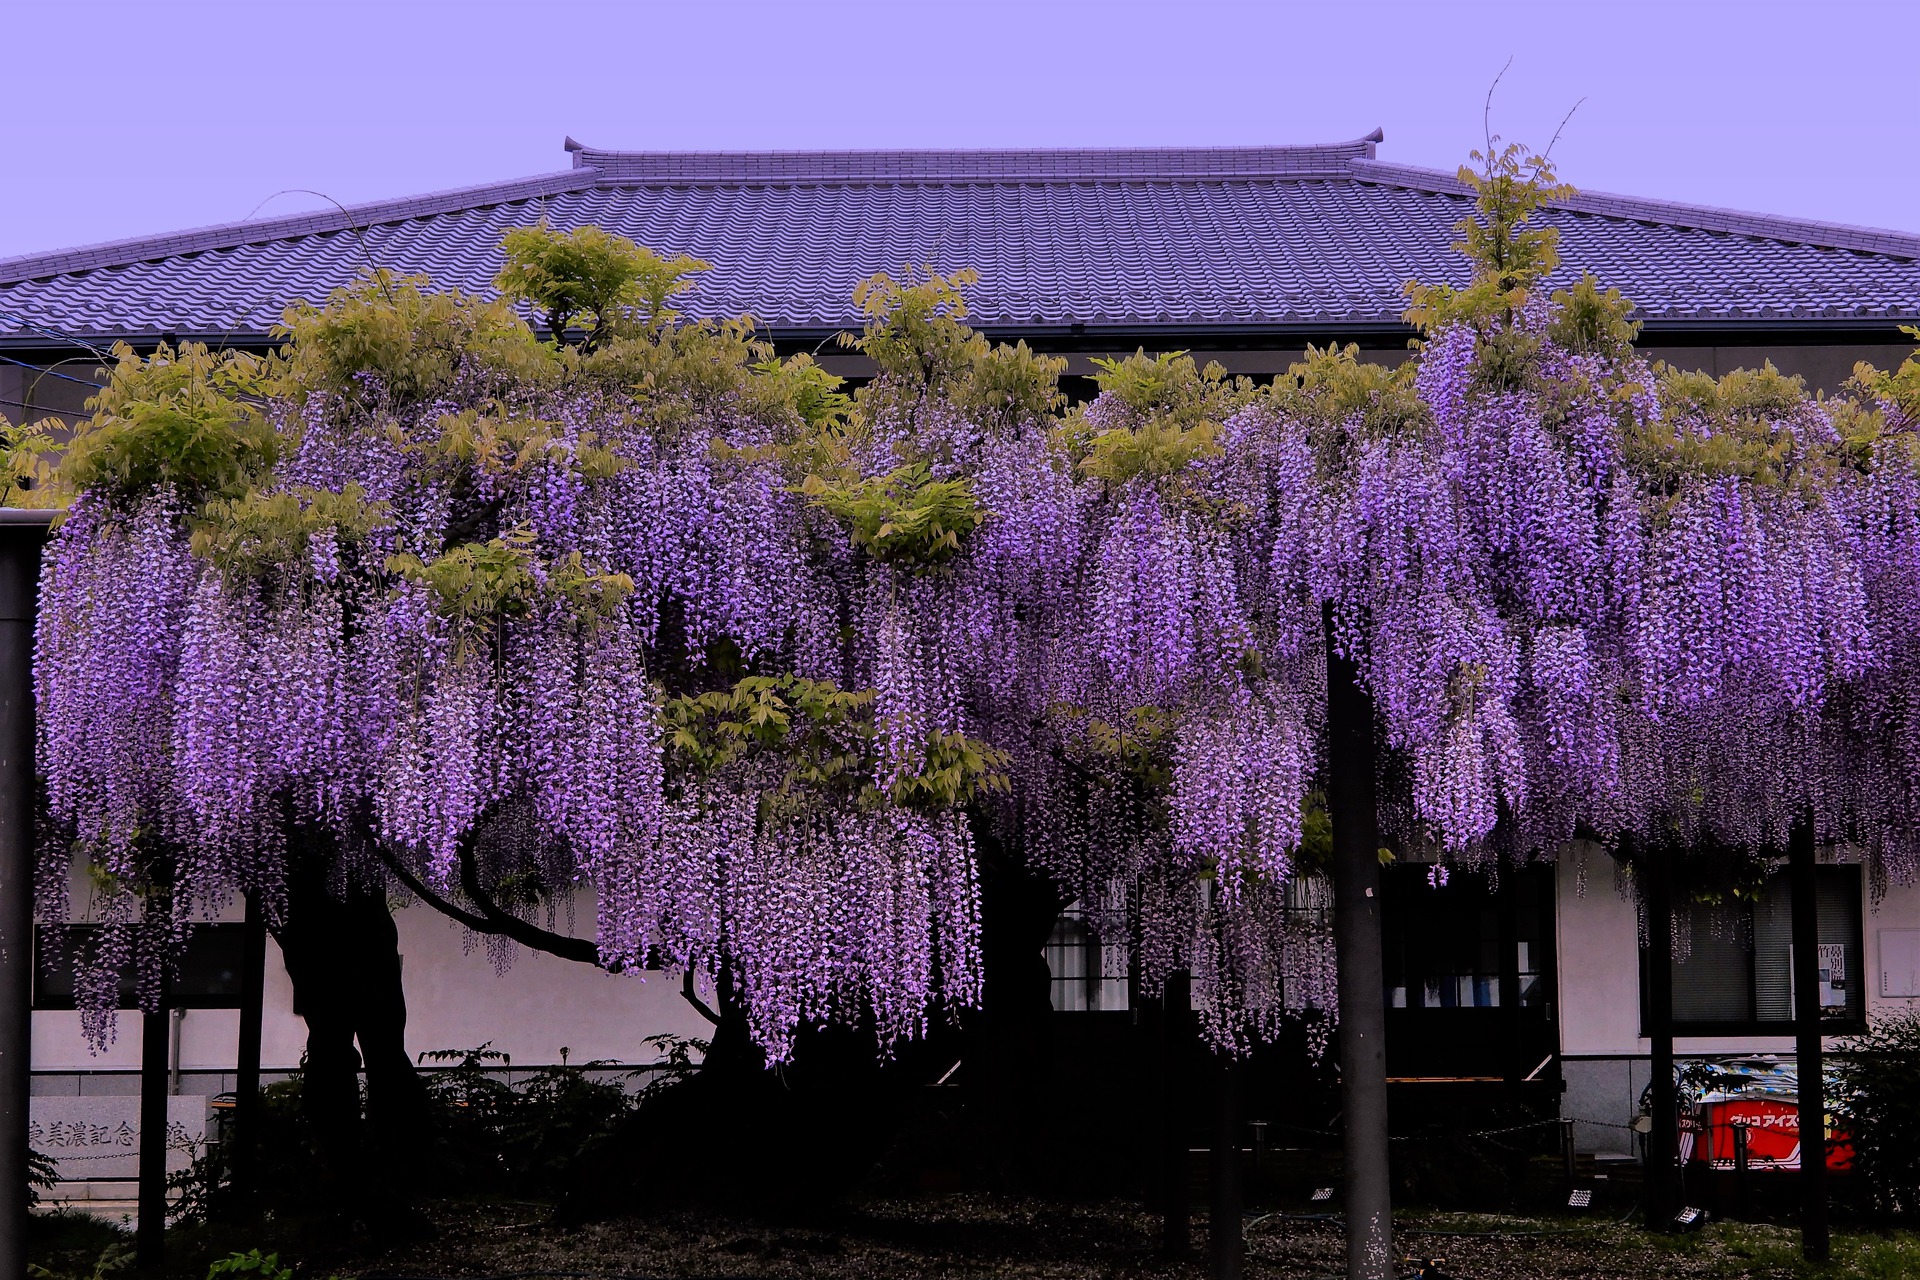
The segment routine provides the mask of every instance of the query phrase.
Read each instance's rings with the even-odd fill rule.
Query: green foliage
[[[1229,380],[1224,367],[1212,361],[1202,368],[1184,351],[1165,352],[1149,357],[1142,349],[1120,359],[1096,358],[1092,362],[1099,371],[1094,378],[1101,392],[1114,397],[1136,416],[1187,430],[1219,423],[1249,398],[1250,390],[1243,382]]]
[[[1331,816],[1327,806],[1324,792],[1317,788],[1309,791],[1303,803],[1301,844],[1294,854],[1295,868],[1302,874],[1320,874],[1330,866],[1333,852]],[[1380,864],[1385,865],[1395,860],[1391,851],[1384,848],[1378,851]]]
[[[1838,444],[1802,432],[1811,400],[1799,375],[1784,376],[1768,361],[1758,370],[1737,369],[1717,379],[1710,374],[1659,367],[1658,372],[1667,412],[1659,422],[1632,421],[1623,446],[1628,462],[1650,476],[1664,477],[1670,486],[1684,476],[1734,476],[1775,487],[1798,485],[1837,465],[1853,465],[1869,449],[1879,421],[1871,415],[1839,415],[1837,423],[1846,433]]]
[[[877,376],[854,396],[858,415],[868,421],[899,415],[911,421],[922,402],[943,398],[971,421],[1004,429],[1046,421],[1064,402],[1057,383],[1067,361],[1033,352],[1025,343],[994,346],[964,323],[967,309],[963,290],[979,281],[977,272],[965,269],[943,277],[927,268],[923,278],[898,281],[882,272],[858,285],[854,301],[868,319],[861,336],[841,335],[841,344],[856,348],[875,363]]]
[[[61,469],[63,480],[75,489],[130,497],[170,486],[188,504],[243,493],[279,456],[280,438],[259,407],[270,367],[257,357],[231,351],[211,352],[203,344],[185,343],[176,348],[163,344],[144,359],[125,344],[115,345],[116,362],[106,385],[86,402],[94,416],[76,432]]]
[[[1814,1262],[1804,1258],[1801,1232],[1797,1226],[1724,1220],[1708,1224],[1705,1230],[1681,1235],[1649,1235],[1641,1238],[1663,1253],[1691,1255],[1689,1263],[1673,1262],[1643,1274],[1670,1274],[1686,1267],[1712,1267],[1706,1274],[1731,1280],[1906,1280],[1920,1273],[1920,1237],[1909,1231],[1851,1232],[1839,1227],[1833,1233],[1830,1260]]]
[[[650,1068],[647,1082],[639,1092],[643,1101],[654,1098],[695,1075],[711,1047],[711,1041],[669,1033],[659,1033],[644,1038],[641,1043],[659,1055]]]
[[[849,484],[836,484],[810,473],[800,488],[817,506],[848,527],[852,541],[879,562],[913,568],[930,568],[947,562],[960,550],[963,538],[973,532],[985,519],[966,479],[934,481],[927,465],[917,462],[880,476]]]
[[[892,802],[906,807],[940,811],[958,808],[991,794],[1006,794],[1011,784],[1005,772],[1011,757],[986,742],[957,733],[933,732],[919,753],[918,769],[895,780],[888,793]]]
[[[972,362],[950,392],[952,403],[969,420],[982,427],[1010,431],[1019,426],[1047,422],[1066,401],[1059,389],[1058,380],[1069,364],[1065,358],[1042,355],[1031,350],[1023,340],[1010,346],[1003,343],[989,348],[984,338],[975,335],[971,348]]]
[[[1866,362],[1857,363],[1854,370],[1854,387],[1857,393],[1892,404],[1910,421],[1920,422],[1920,351],[1908,356],[1898,368],[1891,372],[1883,372]],[[1920,327],[1902,325],[1901,332],[1920,341]]]
[[[58,1166],[55,1158],[29,1146],[26,1161],[26,1186],[25,1191],[27,1204],[30,1209],[38,1206],[43,1192],[52,1190],[58,1181]]]
[[[634,420],[665,439],[690,429],[717,431],[731,420],[782,416],[788,407],[782,395],[786,388],[756,375],[752,366],[772,360],[772,347],[756,339],[750,318],[617,331],[611,342],[579,359],[580,372],[591,380],[632,392]]]
[[[1549,160],[1516,143],[1471,153],[1474,164],[1459,168],[1458,179],[1474,191],[1478,216],[1463,219],[1454,226],[1462,238],[1453,245],[1473,266],[1473,279],[1464,289],[1411,282],[1405,288],[1411,304],[1404,317],[1427,335],[1456,323],[1470,323],[1485,334],[1495,320],[1507,328],[1544,278],[1559,264],[1557,228],[1530,226],[1533,216],[1548,204],[1570,198],[1575,189],[1558,181]]]
[[[776,440],[770,449],[763,447],[738,450],[717,437],[713,445],[720,456],[748,458],[770,454],[780,461],[797,486],[813,475],[849,478],[857,475],[853,446],[858,434],[852,420],[853,399],[841,390],[845,380],[819,366],[810,354],[802,353],[780,360],[769,357],[751,364],[753,376],[746,388],[756,420],[776,424]]]
[[[874,690],[842,691],[832,682],[785,675],[744,677],[731,688],[668,699],[660,710],[666,745],[677,766],[695,773],[714,773],[755,752],[777,756],[786,767],[781,782],[763,797],[763,816],[771,817],[805,805],[810,792],[849,794],[865,804],[878,804],[883,797],[872,781],[877,767],[878,731],[873,722]],[[884,798],[898,805],[938,811],[960,807],[985,794],[1006,790],[1007,755],[998,749],[964,735],[934,733],[918,753],[917,767],[892,782]]]
[[[1145,795],[1164,796],[1171,793],[1173,778],[1172,750],[1174,724],[1172,714],[1159,706],[1145,705],[1133,708],[1126,719],[1117,724],[1093,717],[1086,708],[1070,704],[1058,704],[1052,710],[1054,717],[1074,732],[1072,736],[1091,764],[1130,779]]]
[[[1324,348],[1307,347],[1304,360],[1290,365],[1288,377],[1276,380],[1268,394],[1277,405],[1320,426],[1367,439],[1401,437],[1427,424],[1430,414],[1414,387],[1415,364],[1410,360],[1393,367],[1360,360],[1357,343],[1338,348],[1330,344]]]
[[[829,433],[843,427],[851,410],[853,399],[842,391],[845,380],[821,367],[809,353],[799,353],[784,360],[764,359],[751,365],[769,398],[792,412],[805,426],[809,434]]]
[[[1095,380],[1102,393],[1118,402],[1131,422],[1096,434],[1083,417],[1067,422],[1065,429],[1068,444],[1083,455],[1082,471],[1116,488],[1141,474],[1157,479],[1180,474],[1200,459],[1218,454],[1218,425],[1256,394],[1247,379],[1229,379],[1224,368],[1213,361],[1201,368],[1186,352],[1169,352],[1150,357],[1142,350],[1121,359],[1095,359]]]
[[[358,485],[349,485],[340,493],[303,486],[277,493],[253,491],[240,498],[216,500],[203,509],[192,536],[193,553],[212,562],[230,579],[259,579],[275,573],[305,572],[311,540],[322,533],[333,533],[342,545],[362,542],[389,514],[386,503],[372,502]]]
[[[684,255],[665,258],[628,239],[589,225],[567,233],[554,230],[543,222],[507,232],[502,242],[506,263],[494,283],[509,298],[528,303],[543,313],[547,329],[560,342],[579,317],[592,320],[583,344],[590,350],[599,349],[620,332],[666,327],[678,316],[669,301],[693,287],[692,275],[710,269],[710,263]]]
[[[382,267],[354,285],[332,291],[323,305],[297,304],[286,311],[275,335],[288,339],[280,391],[298,398],[318,389],[356,398],[367,394],[369,376],[392,402],[409,403],[432,397],[469,369],[498,378],[542,382],[554,376],[560,367],[505,300],[486,301],[455,290],[434,290],[425,276],[398,276]]]
[[[1602,289],[1596,277],[1587,271],[1571,289],[1556,290],[1550,295],[1557,308],[1549,325],[1549,336],[1560,346],[1573,352],[1596,354],[1617,358],[1626,355],[1639,335],[1641,322],[1629,319],[1634,305],[1615,288]]]
[[[631,1092],[625,1083],[648,1074],[645,1069],[604,1061],[568,1064],[564,1048],[560,1066],[538,1068],[510,1083],[501,1076],[512,1060],[487,1044],[472,1048],[420,1053],[420,1062],[450,1065],[422,1075],[436,1117],[442,1167],[452,1183],[466,1190],[484,1186],[531,1196],[562,1190],[570,1171],[584,1158],[616,1138],[623,1124],[638,1110],[645,1092]]]
[[[533,536],[523,529],[484,543],[461,543],[428,562],[405,552],[388,558],[385,566],[388,572],[429,588],[440,610],[458,623],[491,625],[501,618],[527,614],[544,601],[562,602],[582,621],[610,616],[634,588],[629,575],[596,573],[587,566],[578,550],[556,560],[542,562],[532,548]]]
[[[1770,434],[1774,424],[1791,418],[1808,400],[1804,382],[1798,375],[1782,375],[1768,360],[1760,370],[1737,369],[1717,379],[1706,373],[1667,368],[1662,379],[1663,398],[1676,412],[1708,425],[1714,434]]]
[[[962,322],[968,314],[963,289],[978,282],[978,273],[968,268],[943,277],[927,269],[918,282],[911,276],[903,283],[882,272],[862,281],[854,291],[855,306],[868,318],[862,336],[840,335],[842,345],[856,348],[875,363],[880,379],[891,379],[923,393],[955,381],[965,373],[984,341]]]
[[[283,1265],[277,1252],[264,1254],[257,1247],[243,1254],[236,1252],[209,1265],[207,1280],[220,1280],[224,1277],[255,1277],[259,1280],[292,1280],[294,1272],[291,1267]]]
[[[94,1232],[104,1233],[110,1237],[106,1243],[97,1249],[60,1250],[64,1256],[56,1261],[66,1264],[52,1267],[32,1262],[28,1263],[27,1274],[37,1280],[105,1280],[130,1270],[134,1265],[136,1253],[134,1243],[114,1227],[91,1217],[74,1213],[72,1226],[83,1227],[80,1233],[91,1237],[89,1245],[99,1242]]]
[[[557,424],[541,420],[494,416],[473,409],[441,416],[434,434],[424,447],[447,462],[494,477],[512,476],[541,461],[564,462],[572,459],[585,479],[607,479],[622,470],[627,462],[590,433],[582,433],[574,445],[561,442]]]
[[[56,430],[64,430],[64,424],[54,418],[16,425],[0,417],[0,507],[46,509],[64,507],[71,502],[71,494],[56,465],[56,460],[68,447],[54,435]]]
[[[1856,1170],[1866,1185],[1873,1209],[1884,1215],[1920,1218],[1920,1013],[1909,1010],[1878,1015],[1869,1031],[1848,1040],[1831,1060],[1839,1084],[1832,1102],[1843,1129],[1853,1138]]]
[[[661,718],[667,747],[681,765],[700,773],[714,773],[755,750],[781,752],[789,758],[788,787],[834,788],[862,782],[860,769],[866,758],[863,741],[871,736],[872,690],[843,691],[830,681],[817,681],[793,675],[746,676],[729,689],[680,696],[662,703]]]

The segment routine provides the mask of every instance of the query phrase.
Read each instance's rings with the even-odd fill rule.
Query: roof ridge
[[[670,152],[611,151],[570,143],[576,166],[596,169],[611,183],[641,182],[679,185],[748,183],[777,185],[877,181],[895,183],[1180,179],[1343,176],[1350,161],[1372,157],[1377,139],[1371,137],[1338,143],[1270,146],[890,149]]]
[[[0,258],[0,283],[11,283],[245,245],[371,226],[566,192],[598,184],[602,179],[594,170],[578,168],[548,174],[256,220],[248,220]]]
[[[1769,239],[1786,243],[1858,251],[1920,260],[1920,233],[1877,228],[1578,189],[1572,198],[1551,204],[1572,212]],[[1472,190],[1451,172],[1359,157],[1349,163],[1350,174],[1355,180],[1443,194],[1472,196]]]
[[[649,186],[974,183],[1104,181],[1210,181],[1335,178],[1451,195],[1471,194],[1453,173],[1374,159],[1377,134],[1343,143],[1282,146],[714,152],[620,152],[587,148],[568,139],[576,168],[548,174],[330,209],[0,258],[0,284],[6,284],[444,214],[596,187]],[[1593,192],[1581,192],[1556,207],[1589,214],[1920,260],[1920,234]]]

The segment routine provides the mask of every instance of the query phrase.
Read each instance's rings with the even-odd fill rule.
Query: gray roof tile
[[[850,294],[865,275],[923,265],[980,270],[971,319],[989,328],[1080,323],[1092,327],[1394,325],[1404,307],[1405,280],[1462,280],[1452,227],[1472,206],[1452,175],[1374,160],[1372,140],[1329,146],[1177,149],[723,153],[621,153],[572,146],[575,168],[557,174],[385,202],[0,260],[0,335],[46,328],[96,337],[165,332],[259,336],[293,299],[317,300],[376,264],[484,293],[499,266],[501,234],[544,216],[561,228],[593,223],[664,252],[687,252],[713,262],[687,309],[716,316],[749,312],[777,331],[856,325]],[[1590,269],[1634,299],[1649,322],[1908,321],[1920,317],[1920,236],[1584,192],[1551,211],[1568,270]]]

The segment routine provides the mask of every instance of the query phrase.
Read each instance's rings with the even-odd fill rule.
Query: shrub
[[[29,1147],[27,1158],[27,1179],[26,1196],[29,1209],[38,1207],[43,1192],[52,1190],[58,1180],[58,1166],[53,1157]]]
[[[189,503],[242,494],[276,459],[282,442],[261,408],[264,364],[253,356],[228,351],[212,352],[202,344],[184,343],[176,348],[163,344],[144,358],[123,343],[116,347],[117,362],[105,387],[87,401],[94,417],[77,429],[60,474],[75,489],[138,495],[168,486]]]
[[[219,1280],[223,1277],[255,1277],[259,1280],[292,1280],[293,1270],[281,1264],[278,1252],[264,1254],[256,1247],[243,1254],[236,1252],[211,1264],[208,1271],[207,1280]]]
[[[1838,1080],[1833,1104],[1842,1128],[1852,1136],[1856,1166],[1874,1211],[1887,1216],[1920,1217],[1920,1012],[1910,1011],[1881,1018],[1869,1031],[1846,1042],[1833,1067]]]
[[[556,1189],[573,1164],[600,1146],[640,1104],[640,1097],[621,1081],[639,1076],[642,1070],[600,1061],[540,1068],[511,1084],[500,1077],[512,1064],[506,1055],[483,1044],[477,1048],[422,1052],[421,1061],[451,1064],[450,1069],[427,1073],[426,1084],[438,1114],[444,1174],[454,1183],[468,1189],[485,1185],[518,1194],[539,1195]]]

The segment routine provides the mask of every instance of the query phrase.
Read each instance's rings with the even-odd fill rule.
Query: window
[[[1713,1035],[1791,1032],[1794,1012],[1792,965],[1791,893],[1785,872],[1769,877],[1757,902],[1691,905],[1689,919],[1676,919],[1676,928],[1690,932],[1688,955],[1673,965],[1673,1016],[1676,1035]],[[1864,1024],[1864,998],[1860,872],[1858,867],[1826,866],[1815,868],[1821,979],[1818,990],[1823,1017],[1837,1031],[1853,1030]],[[1648,1016],[1645,956],[1642,952],[1642,1029]]]
[[[1128,993],[1128,957],[1124,935],[1110,945],[1098,935],[1097,926],[1080,901],[1070,904],[1057,921],[1044,952],[1052,976],[1051,999],[1053,1009],[1062,1012],[1123,1011],[1130,1007]]]
[[[172,1006],[182,1008],[238,1008],[245,925],[236,923],[197,924],[191,931],[168,995]],[[75,1009],[74,956],[92,945],[96,924],[68,924],[63,944],[56,950],[48,947],[48,925],[35,926],[34,1008],[50,1010]],[[120,974],[118,1008],[137,1008],[135,975],[130,968]]]
[[[1506,864],[1494,876],[1463,868],[1442,869],[1416,864],[1387,865],[1380,874],[1387,1073],[1395,1081],[1524,1080],[1540,1071],[1558,1047],[1558,1030],[1553,1021],[1555,867],[1543,863]]]
[[[1512,892],[1504,899],[1478,874],[1458,870],[1443,883],[1424,866],[1390,867],[1383,875],[1383,969],[1386,1002],[1390,1008],[1459,1009],[1501,1007],[1504,947],[1513,948],[1513,997],[1522,1008],[1540,1008],[1547,1001],[1547,923],[1551,918],[1551,875],[1540,868],[1508,868]],[[1511,911],[1512,918],[1503,922],[1502,911]]]

